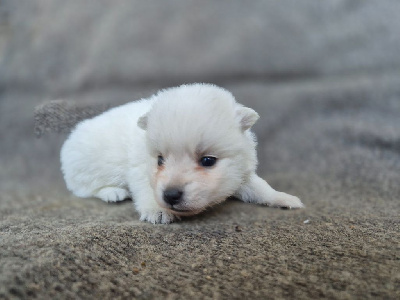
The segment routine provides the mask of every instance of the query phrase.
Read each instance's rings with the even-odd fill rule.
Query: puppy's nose
[[[182,199],[183,192],[180,190],[176,188],[169,188],[164,191],[163,197],[165,202],[171,205],[175,205],[179,203]]]

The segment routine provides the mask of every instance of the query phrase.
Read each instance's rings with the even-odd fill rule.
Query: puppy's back
[[[144,132],[138,128],[137,123],[138,118],[149,110],[151,106],[151,101],[142,100],[133,102],[109,110],[100,115],[82,122],[77,125],[65,142],[61,150],[61,166],[68,189],[73,192],[76,196],[83,197],[91,197],[97,189],[105,185],[115,185],[120,186],[126,183],[126,175],[128,166],[133,163],[129,161],[131,157],[137,157],[136,153],[142,153],[145,146],[144,141]]]

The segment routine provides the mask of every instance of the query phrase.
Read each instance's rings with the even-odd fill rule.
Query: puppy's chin
[[[176,210],[171,208],[167,208],[168,211],[173,214],[179,216],[190,216],[198,214],[203,211],[202,209],[198,210]]]
[[[181,208],[171,208],[171,207],[167,205],[162,201],[157,200],[157,204],[161,207],[167,210],[171,213],[177,216],[190,216],[195,215],[200,213],[206,209],[206,207],[202,208],[187,208],[189,207]]]

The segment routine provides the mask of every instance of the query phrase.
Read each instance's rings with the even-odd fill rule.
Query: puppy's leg
[[[248,202],[260,204],[264,204],[275,207],[300,208],[304,207],[304,206],[300,199],[296,197],[283,192],[276,191],[264,180],[255,174],[252,174],[249,179],[247,183],[241,186],[241,187],[235,196],[236,196],[244,202]]]
[[[99,190],[94,196],[106,202],[116,202],[121,201],[130,197],[128,190],[125,189],[120,187],[114,187],[110,186],[108,187],[104,187]]]

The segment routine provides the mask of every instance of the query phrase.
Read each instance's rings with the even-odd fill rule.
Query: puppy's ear
[[[147,128],[148,117],[148,113],[145,114],[139,118],[137,123],[138,127],[144,130],[148,129]]]
[[[250,108],[242,106],[238,106],[236,110],[236,118],[238,121],[242,130],[243,131],[244,131],[252,127],[259,118],[259,116],[257,112]]]

